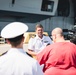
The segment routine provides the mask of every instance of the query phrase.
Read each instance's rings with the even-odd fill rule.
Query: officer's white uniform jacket
[[[21,49],[11,48],[6,54],[0,57],[0,75],[43,75],[43,73],[40,67],[40,66],[36,60],[28,56],[23,50],[24,49]]]
[[[49,36],[45,36],[43,35],[42,39],[38,37],[38,35],[35,36],[37,37],[31,38],[30,39],[28,45],[28,49],[33,50],[33,51],[38,53],[39,52],[45,48],[48,44],[52,44],[52,41]]]

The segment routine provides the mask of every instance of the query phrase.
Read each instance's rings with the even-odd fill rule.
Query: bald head
[[[62,37],[63,33],[63,32],[61,28],[58,27],[52,30],[52,34],[59,35],[61,35]]]
[[[58,27],[52,30],[52,40],[55,42],[65,42],[65,40],[63,34],[63,30],[60,28]]]

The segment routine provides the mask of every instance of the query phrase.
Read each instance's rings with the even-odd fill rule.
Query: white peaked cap
[[[19,22],[13,22],[11,23],[10,23],[3,28],[1,32],[1,36],[4,38],[14,38],[20,35],[25,33],[28,29],[28,26],[26,24]]]

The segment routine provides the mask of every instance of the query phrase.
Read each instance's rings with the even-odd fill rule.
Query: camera
[[[69,41],[75,44],[76,44],[76,25],[71,29],[73,30],[67,30],[69,29],[63,30],[63,32],[65,40],[71,40]]]

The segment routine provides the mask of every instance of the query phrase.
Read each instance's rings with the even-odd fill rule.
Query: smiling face
[[[38,27],[36,30],[36,34],[40,37],[44,36],[43,35],[43,28]]]
[[[37,25],[36,29],[36,33],[41,39],[43,35],[43,27],[41,25]]]

